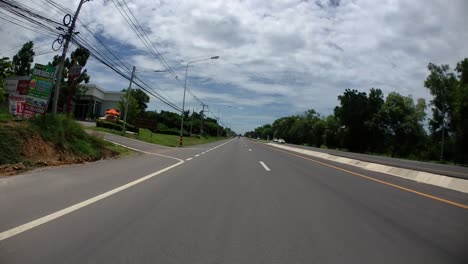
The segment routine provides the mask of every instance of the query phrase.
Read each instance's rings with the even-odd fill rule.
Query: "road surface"
[[[126,158],[78,165],[36,170],[23,175],[0,179],[0,263],[277,263],[468,263],[468,195],[457,192],[318,159],[312,159],[244,139],[235,139],[185,149],[160,147],[121,138],[113,138],[123,144],[144,149],[145,153]]]
[[[464,179],[468,179],[468,167],[460,166],[417,161],[380,156],[357,153],[343,151],[331,149],[326,149],[306,146],[290,144],[284,144],[287,146],[315,151],[343,157],[381,164],[415,170],[422,171]]]

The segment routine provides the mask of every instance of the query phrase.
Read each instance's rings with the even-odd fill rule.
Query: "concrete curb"
[[[294,152],[324,159],[349,165],[376,172],[383,173],[419,182],[433,185],[453,190],[459,191],[464,193],[468,193],[468,180],[441,175],[425,172],[415,170],[396,167],[374,163],[361,161],[359,160],[336,156],[325,153],[297,148],[271,143],[267,143],[267,145]]]

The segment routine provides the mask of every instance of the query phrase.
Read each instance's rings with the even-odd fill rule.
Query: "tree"
[[[422,124],[425,117],[425,111],[426,105],[424,99],[418,99],[416,106],[411,96],[403,96],[395,92],[391,92],[387,97],[386,100],[381,109],[380,115],[382,119],[383,128],[389,138],[389,142],[388,146],[392,156],[406,157],[416,152],[423,144],[426,136]]]
[[[139,115],[140,111],[139,107],[138,102],[132,95],[129,96],[128,107],[127,118],[127,122],[131,124],[134,124],[136,120],[136,117]],[[122,95],[120,100],[118,103],[118,107],[120,110],[121,115],[120,115],[123,120],[124,118],[126,109],[127,95],[125,94],[123,95]]]
[[[27,41],[13,58],[13,62],[12,60],[14,74],[20,76],[25,76],[30,75],[31,71],[31,65],[34,59],[35,54],[33,50],[34,45],[33,41],[29,41],[28,43]]]
[[[147,104],[149,103],[150,99],[150,97],[143,91],[139,89],[132,89],[131,91],[131,95],[137,102],[140,113],[144,113],[144,112],[147,108]],[[127,90],[128,89],[123,89],[122,92],[126,92]]]
[[[79,47],[70,54],[70,58],[66,58],[64,65],[64,69],[62,73],[62,78],[60,91],[59,96],[58,105],[59,111],[63,111],[63,108],[67,101],[67,99],[71,94],[71,98],[73,102],[78,101],[81,95],[82,95],[86,92],[86,88],[80,85],[82,82],[89,83],[90,77],[86,71],[82,69],[82,74],[74,82],[75,87],[72,87],[73,80],[68,77],[68,73],[70,68],[74,66],[80,66],[84,68],[90,55],[89,51],[86,48]],[[52,62],[48,63],[56,68],[59,64],[60,60],[60,56],[55,55]],[[52,103],[48,105],[51,107]],[[54,98],[52,94],[51,98]]]
[[[325,122],[324,141],[324,145],[329,148],[337,148],[341,146],[340,141],[340,125],[338,121],[334,115],[330,115],[326,117]]]
[[[379,89],[371,88],[368,97],[368,101],[367,110],[370,115],[365,123],[368,133],[368,151],[375,152],[383,152],[385,151],[383,142],[385,141],[384,131],[383,131],[381,122],[381,118],[379,114],[381,109],[384,104],[384,97],[383,92]]]
[[[466,101],[468,98],[467,83],[468,59],[465,59],[458,63],[454,73],[451,69],[449,65],[436,65],[429,63],[428,68],[430,73],[425,82],[425,87],[429,89],[433,98],[431,101],[433,115],[429,123],[430,127],[432,140],[440,145],[440,159],[450,159],[455,158],[455,162],[464,163],[468,163],[468,156],[466,148],[467,140],[466,130],[468,127],[466,124],[467,105]]]
[[[0,59],[0,102],[4,101],[5,100],[4,96],[4,92],[3,83],[4,79],[13,73],[13,67],[11,62],[8,57],[4,57]]]
[[[364,151],[367,147],[368,132],[364,122],[369,120],[370,113],[369,113],[367,108],[368,102],[366,93],[355,90],[346,89],[343,95],[338,96],[341,105],[335,108],[334,112],[341,125],[345,127],[345,134],[344,143],[345,147],[352,151]]]
[[[468,58],[465,58],[464,60],[458,63],[455,70],[457,74],[458,82],[456,89],[455,96],[454,116],[453,116],[451,121],[455,135],[455,156],[456,162],[464,164],[468,163]]]

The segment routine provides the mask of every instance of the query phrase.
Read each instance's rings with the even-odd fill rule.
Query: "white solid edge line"
[[[131,182],[118,187],[99,195],[86,200],[53,213],[29,222],[11,229],[4,231],[0,233],[0,241],[4,240],[8,238],[12,237],[43,224],[68,214],[89,205],[97,202],[112,195],[122,191],[147,180],[167,171],[184,163],[186,163],[182,160],[174,157],[153,153],[140,150],[117,143],[110,140],[105,140],[120,146],[124,147],[140,152],[152,155],[160,156],[164,157],[178,160],[179,162],[160,170]],[[214,148],[214,149],[222,146],[232,141],[230,140]]]
[[[153,173],[121,186],[89,199],[56,212],[11,229],[0,233],[0,241],[1,241],[31,229],[48,222],[65,215],[84,207],[94,203],[112,195],[129,188],[140,183],[156,176],[171,169],[184,163],[184,160],[177,163]]]
[[[259,162],[263,167],[266,171],[271,171],[269,167],[262,161],[259,161]]]
[[[194,158],[187,158],[186,161],[189,161],[193,159]]]
[[[147,142],[135,139],[126,137],[122,137],[125,138],[126,139],[140,143],[141,143],[149,145],[155,145],[159,147],[166,148],[174,149],[173,148],[175,147],[171,147],[160,145]],[[112,136],[121,137],[123,136],[121,136],[106,132],[102,131],[98,131],[96,132],[107,134]],[[107,141],[111,141],[111,142],[113,141],[109,140]],[[95,132],[94,130],[93,132]]]
[[[115,142],[107,139],[103,139],[116,145],[124,147],[135,151],[151,155],[159,156],[167,158],[174,159],[178,161],[182,161],[184,160],[175,157],[159,154],[145,151],[134,148],[118,143]]]

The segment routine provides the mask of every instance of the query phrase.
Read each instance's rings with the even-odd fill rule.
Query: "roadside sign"
[[[46,113],[48,105],[53,86],[53,82],[55,74],[55,67],[38,64],[35,64],[32,77],[25,97],[25,101],[23,115],[28,117],[38,113],[41,114]]]

